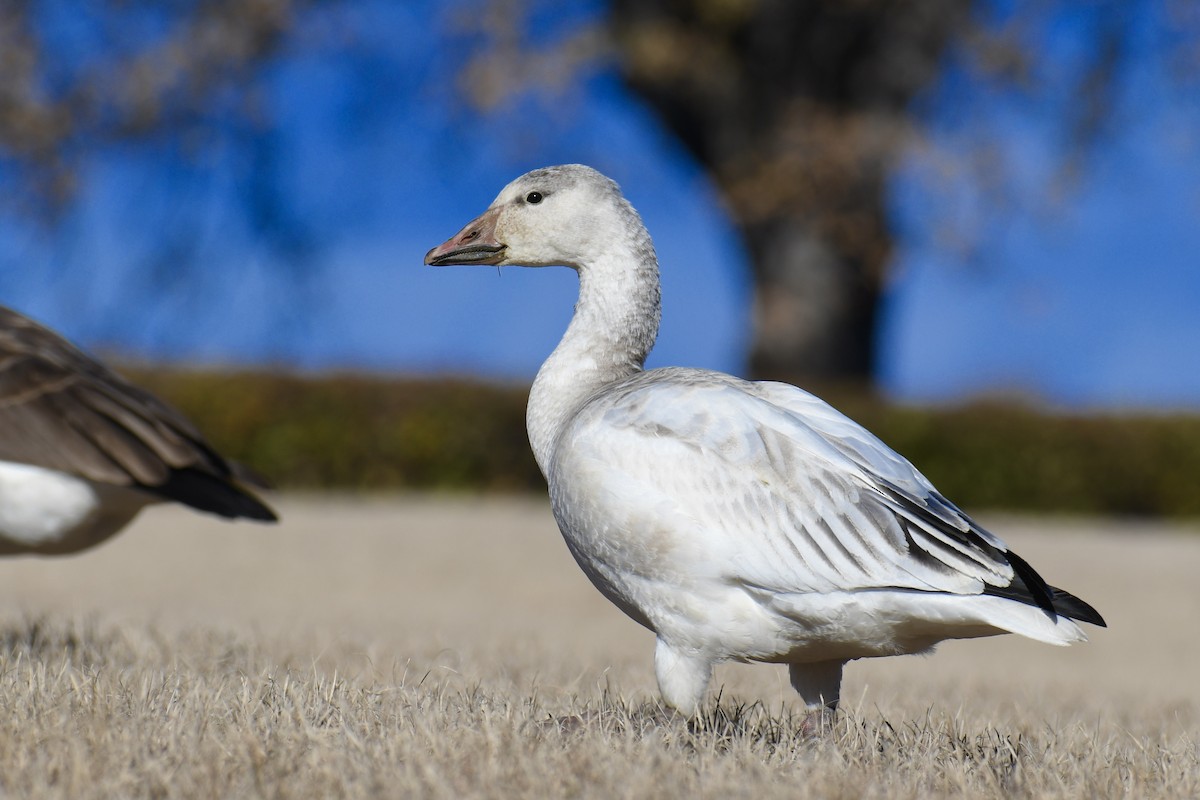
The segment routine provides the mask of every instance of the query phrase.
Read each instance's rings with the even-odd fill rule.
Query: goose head
[[[480,264],[501,266],[516,265],[539,267],[557,265],[579,268],[596,258],[625,236],[630,213],[640,226],[640,222],[614,182],[590,167],[574,164],[538,169],[524,174],[507,185],[483,214],[470,222],[446,242],[430,250],[425,257],[425,264],[435,266]]]

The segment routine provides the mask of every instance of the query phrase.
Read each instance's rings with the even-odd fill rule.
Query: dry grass
[[[950,644],[931,659],[891,659],[850,666],[846,689],[848,714],[829,737],[802,737],[781,669],[763,666],[722,668],[721,695],[695,723],[666,719],[654,701],[650,637],[598,599],[571,563],[542,504],[518,501],[459,503],[414,499],[390,503],[289,499],[281,505],[289,523],[277,530],[224,527],[184,513],[157,511],[109,546],[74,559],[0,563],[0,786],[1,796],[73,797],[631,797],[664,796],[795,797],[1200,797],[1200,693],[1197,689],[1200,538],[1152,526],[994,523],[1039,569],[1097,604],[1114,625],[1087,645],[1063,650],[1007,638]]]

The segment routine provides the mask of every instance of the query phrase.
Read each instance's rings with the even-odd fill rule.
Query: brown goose
[[[264,486],[248,469],[221,457],[186,418],[151,394],[131,384],[45,326],[0,305],[0,555],[73,553],[100,543],[118,532],[149,504],[174,501],[218,516],[276,522],[276,514],[246,486]]]

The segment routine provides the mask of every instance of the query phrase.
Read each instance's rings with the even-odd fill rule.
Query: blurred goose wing
[[[12,310],[0,306],[0,460],[33,465],[75,475],[96,482],[136,488],[219,515],[273,521],[277,517],[265,504],[237,484],[244,478],[239,469],[217,454],[187,419],[149,393],[134,386],[50,330]]]

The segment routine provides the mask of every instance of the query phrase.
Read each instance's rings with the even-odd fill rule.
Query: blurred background
[[[362,0],[5,0],[0,6],[0,301],[52,326],[183,408],[226,454],[253,464],[287,488],[538,490],[541,484],[524,440],[523,407],[528,384],[569,320],[577,284],[569,270],[426,269],[421,257],[483,209],[505,183],[531,167],[586,162],[615,178],[648,223],[664,267],[664,326],[650,366],[691,365],[796,382],[818,391],[905,454],[959,504],[1043,511],[1183,516],[1200,515],[1200,120],[1200,6],[1190,0],[910,0],[457,0],[453,2]]]

